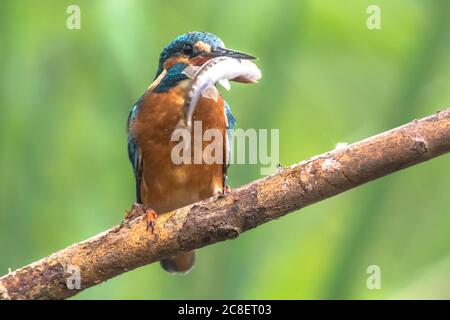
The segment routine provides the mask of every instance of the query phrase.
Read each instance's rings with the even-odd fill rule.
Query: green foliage
[[[257,86],[232,85],[233,90],[224,94],[232,107],[240,128],[280,128],[280,162],[288,165],[333,148],[339,142],[352,142],[450,106],[450,1],[378,0],[382,15],[382,30],[371,31],[366,28],[366,9],[372,0],[264,1],[134,1],[78,0],[81,11],[81,30],[68,30],[66,9],[73,1],[2,0],[0,6],[0,273],[5,273],[117,224],[134,199],[133,175],[126,153],[125,121],[131,107],[153,79],[161,49],[178,34],[193,30],[210,31],[220,36],[228,46],[257,56],[264,77]],[[244,234],[237,240],[218,244],[200,250],[196,268],[187,276],[173,276],[165,273],[155,264],[130,272],[80,294],[77,298],[135,298],[139,299],[186,298],[450,298],[448,271],[450,267],[450,185],[449,156],[444,156],[330,199]],[[233,165],[230,171],[230,185],[236,187],[260,177],[258,165]],[[379,265],[382,273],[381,290],[368,290],[366,268],[373,264]]]

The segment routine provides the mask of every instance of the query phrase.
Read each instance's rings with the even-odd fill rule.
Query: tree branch
[[[97,235],[87,240],[73,245],[0,278],[0,299],[63,299],[74,295],[81,291],[125,272],[181,252],[198,248],[220,241],[236,238],[241,233],[289,213],[330,197],[367,182],[421,162],[425,161],[450,151],[450,108],[425,118],[347,146],[329,152],[280,170],[272,176],[253,182],[234,191],[224,198],[215,197],[169,212],[158,217],[153,235],[146,230],[146,224],[141,215],[135,218],[126,220],[120,225]],[[72,266],[79,267],[81,278],[81,287],[77,289],[69,289],[67,285]]]

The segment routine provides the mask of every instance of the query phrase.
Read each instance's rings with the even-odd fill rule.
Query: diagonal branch
[[[203,247],[219,241],[236,238],[241,233],[289,213],[330,197],[367,182],[440,155],[450,151],[450,108],[420,120],[415,120],[403,126],[315,157],[279,171],[273,175],[253,182],[236,190],[223,198],[214,197],[170,212],[159,217],[153,235],[146,230],[146,224],[141,215],[125,221],[120,225],[62,250],[0,278],[0,299],[62,299],[70,297],[87,288],[128,271],[184,251]],[[77,267],[81,278],[81,288],[69,289],[68,282]]]

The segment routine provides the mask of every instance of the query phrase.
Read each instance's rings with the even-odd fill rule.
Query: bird
[[[219,93],[215,99],[205,96],[201,96],[193,115],[193,120],[201,121],[203,131],[210,129],[218,129],[226,140],[226,159],[223,163],[201,164],[175,164],[171,158],[171,151],[176,142],[171,141],[171,135],[182,117],[187,91],[193,80],[185,74],[188,67],[200,67],[212,58],[227,57],[238,59],[256,59],[251,55],[226,48],[222,40],[212,33],[195,31],[179,35],[165,47],[160,54],[157,71],[153,81],[131,109],[127,120],[128,142],[128,154],[134,173],[136,193],[136,202],[145,208],[147,228],[153,230],[157,216],[213,196],[226,194],[229,190],[226,183],[229,158],[232,147],[228,129],[232,129],[236,122],[228,104]],[[172,257],[162,259],[160,263],[163,269],[171,273],[186,273],[193,267],[195,260],[195,251],[188,251]]]

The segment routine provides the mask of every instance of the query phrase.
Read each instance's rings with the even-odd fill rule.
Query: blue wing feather
[[[227,102],[224,99],[224,105],[225,113],[227,120],[227,136],[229,149],[228,152],[228,157],[229,161],[224,164],[224,186],[226,185],[227,173],[228,168],[230,164],[229,162],[233,155],[233,134],[232,130],[236,124],[236,120],[232,113],[231,109]]]
[[[136,201],[141,204],[140,187],[142,175],[142,156],[140,152],[135,138],[130,131],[130,128],[133,122],[136,118],[138,110],[138,104],[135,104],[131,110],[127,121],[128,139],[128,156],[134,171],[136,187]]]

